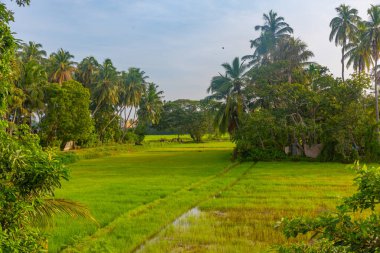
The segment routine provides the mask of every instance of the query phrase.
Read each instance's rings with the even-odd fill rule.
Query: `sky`
[[[164,92],[166,101],[183,98],[200,99],[207,95],[206,91],[212,77],[223,71],[221,64],[225,62],[232,62],[234,57],[240,57],[252,53],[249,40],[259,36],[258,32],[254,31],[254,26],[263,24],[262,14],[273,10],[285,18],[286,22],[294,29],[294,36],[306,42],[315,55],[312,60],[329,68],[333,74],[339,76],[341,71],[340,58],[340,49],[328,40],[330,31],[329,23],[336,13],[334,8],[344,3],[356,8],[363,19],[367,19],[367,8],[376,2],[364,0],[348,0],[344,1],[328,0],[181,0],[32,0],[29,7],[20,8],[13,3],[6,3],[15,13],[15,22],[10,25],[19,40],[39,42],[49,54],[62,48],[73,54],[78,62],[85,57],[94,55],[100,62],[109,57],[119,71],[126,70],[130,67],[138,67],[145,71],[152,81],[159,85]]]

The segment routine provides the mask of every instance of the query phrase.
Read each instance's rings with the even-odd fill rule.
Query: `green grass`
[[[81,239],[98,231],[103,231],[114,225],[120,219],[133,213],[157,203],[161,205],[162,200],[170,199],[176,203],[177,199],[182,199],[180,192],[194,185],[206,183],[230,165],[230,150],[233,145],[228,142],[217,142],[219,143],[185,144],[158,144],[153,146],[132,148],[126,147],[120,152],[114,147],[97,148],[92,150],[96,154],[101,153],[100,158],[94,158],[80,161],[71,165],[71,180],[63,185],[63,189],[56,192],[56,198],[65,198],[78,201],[88,206],[100,224],[100,228],[88,221],[78,220],[63,217],[56,219],[54,227],[48,231],[51,235],[49,239],[49,251],[56,252],[63,249],[68,245],[77,244]],[[146,221],[147,228],[138,240],[133,239],[129,244],[132,248],[152,234],[157,232],[157,228],[168,223],[183,211],[192,206],[198,199],[191,196],[183,198],[187,202],[179,208],[175,207],[171,210],[167,210],[170,215],[166,221],[157,216],[158,224],[153,227],[150,221]],[[83,158],[91,155],[90,150],[84,150],[78,155]],[[139,223],[137,230],[142,228]],[[104,157],[104,152],[110,155]],[[133,232],[127,236],[133,236]],[[205,193],[202,197],[207,197]]]
[[[179,224],[169,226],[164,230],[152,241],[145,246],[141,252],[264,252],[272,249],[274,244],[283,244],[300,240],[306,240],[308,236],[303,236],[294,240],[287,240],[279,230],[275,229],[276,222],[280,221],[282,217],[309,216],[314,216],[321,212],[334,208],[342,197],[351,194],[353,190],[352,183],[352,172],[344,169],[345,165],[328,163],[288,162],[269,163],[258,163],[243,177],[232,186],[222,192],[215,198],[202,202],[199,206],[201,213],[196,217],[190,216]]]
[[[230,161],[233,144],[227,141],[220,141],[200,143],[162,143],[152,141],[138,147],[124,145],[115,145],[82,150],[77,153],[81,160],[69,166],[71,170],[71,180],[63,185],[63,189],[58,191],[56,196],[75,200],[87,205],[100,224],[100,227],[85,220],[60,217],[55,220],[55,226],[49,230],[49,252],[130,252],[144,245],[139,251],[155,252],[262,252],[274,244],[287,242],[280,232],[274,229],[275,223],[283,217],[289,217],[299,215],[313,215],[335,206],[341,197],[352,193],[352,175],[342,164],[298,162],[259,163],[254,165],[250,163],[235,164]],[[173,221],[194,207],[199,207],[201,214],[195,218],[191,216],[173,226]],[[157,136],[152,136],[150,140],[157,140]]]

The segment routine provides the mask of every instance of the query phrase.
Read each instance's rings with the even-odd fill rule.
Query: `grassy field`
[[[101,225],[97,226],[89,221],[62,217],[56,219],[54,227],[49,230],[49,252],[128,252],[132,251],[149,252],[261,252],[268,249],[273,244],[286,242],[280,232],[274,229],[274,224],[284,216],[305,215],[312,215],[335,206],[341,197],[350,194],[353,189],[351,185],[352,174],[340,164],[296,162],[268,163],[249,163],[237,164],[230,161],[233,144],[226,141],[221,142],[191,143],[155,143],[147,144],[142,147],[110,147],[81,151],[80,155],[83,159],[71,165],[71,180],[63,185],[63,189],[57,192],[57,196],[79,201],[88,206]],[[176,220],[179,216],[196,207],[196,212]]]

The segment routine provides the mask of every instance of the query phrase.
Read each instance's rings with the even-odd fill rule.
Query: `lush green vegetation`
[[[337,79],[325,67],[310,61],[314,55],[301,39],[293,37],[293,28],[273,10],[263,16],[264,24],[255,26],[260,35],[250,41],[252,52],[241,59],[237,57],[230,63],[221,64],[225,72],[212,78],[208,91],[211,95],[200,101],[185,99],[163,102],[163,93],[140,68],[132,67],[120,72],[108,58],[100,64],[92,55],[74,63],[74,56],[62,48],[48,55],[39,43],[32,42],[24,43],[15,39],[9,27],[14,15],[0,1],[0,252],[41,252],[48,248],[53,252],[123,252],[137,250],[151,252],[182,251],[247,252],[268,250],[277,244],[286,245],[278,249],[283,252],[321,252],[333,250],[337,252],[379,252],[379,247],[379,168],[358,169],[359,191],[339,205],[336,213],[319,214],[336,206],[342,196],[347,196],[354,190],[349,184],[354,175],[341,164],[300,162],[272,162],[277,160],[313,158],[322,161],[338,161],[349,162],[359,159],[371,162],[380,161],[378,90],[378,60],[380,49],[380,6],[374,5],[369,8],[367,21],[361,20],[356,9],[343,4],[336,8],[337,16],[331,20],[329,40],[342,47],[342,77]],[[63,148],[68,144],[88,148],[55,156],[53,149]],[[151,142],[143,141],[147,132],[173,134],[146,138]],[[344,68],[353,66],[355,73],[346,79]],[[66,182],[69,173],[62,163],[70,164],[72,182]],[[285,235],[274,227],[282,217],[286,217],[281,224]],[[29,5],[30,0],[15,0],[19,6]],[[374,96],[365,92],[371,88],[371,77],[374,82]],[[306,243],[312,238],[318,242],[314,245],[290,243]],[[51,218],[58,214],[67,214],[55,218],[52,225]],[[303,235],[289,241],[285,236],[293,237]],[[79,216],[87,219],[72,219]],[[239,163],[243,159],[251,162]],[[311,232],[318,232],[315,238]]]
[[[86,238],[84,246],[89,249],[99,247],[101,243],[110,246],[114,245],[120,250],[126,248],[133,249],[191,207],[220,190],[245,169],[229,170],[232,145],[229,141],[203,144],[165,144],[157,143],[150,148],[142,147],[134,148],[126,152],[115,151],[107,157],[82,160],[70,166],[72,173],[70,183],[64,185],[64,190],[57,192],[57,197],[69,198],[86,204],[100,224],[100,228],[88,221],[79,220],[72,223],[70,218],[59,219],[51,237],[49,241],[49,250],[54,252],[67,244],[80,242],[79,238],[85,235],[95,234],[90,238]],[[69,221],[71,226],[65,226]]]
[[[359,17],[356,9],[343,4],[336,8],[337,16],[331,20],[330,26],[331,30],[330,41],[334,40],[336,45],[342,46],[342,78],[335,78],[327,68],[311,61],[314,55],[301,39],[293,37],[293,28],[280,16],[272,10],[263,16],[264,24],[255,26],[255,30],[260,32],[259,36],[251,40],[252,53],[243,57],[243,62],[237,57],[230,63],[222,63],[223,73],[213,77],[208,90],[211,94],[205,100],[213,102],[215,108],[214,121],[220,132],[229,132],[237,145],[237,155],[244,159],[255,160],[272,160],[285,159],[289,156],[316,158],[325,161],[335,161],[352,162],[357,159],[368,161],[380,161],[378,129],[379,119],[377,82],[379,40],[380,6],[371,6],[368,10],[368,20],[365,21]],[[354,73],[349,79],[344,77],[344,69],[353,65]],[[370,72],[375,84],[375,97],[367,92],[371,87]],[[373,66],[372,72],[368,71]]]
[[[68,198],[85,203],[99,222],[100,228],[86,220],[73,220],[64,217],[56,220],[56,224],[49,239],[49,250],[54,252],[67,245],[75,245],[69,247],[68,252],[79,251],[125,252],[134,249],[153,237],[160,238],[144,247],[146,251],[166,252],[176,249],[187,249],[194,252],[208,249],[215,252],[223,248],[233,251],[247,252],[255,249],[258,253],[274,244],[286,243],[286,238],[274,225],[283,217],[293,217],[299,215],[313,216],[337,205],[341,197],[349,195],[353,189],[351,185],[352,173],[341,164],[298,162],[261,163],[256,164],[246,163],[234,166],[230,161],[233,144],[229,142],[183,143],[166,143],[154,142],[148,147],[133,147],[127,150],[116,151],[119,147],[108,147],[108,156],[92,159],[84,159],[70,166],[72,173],[70,182],[65,184],[63,190],[57,191],[57,196]],[[200,217],[190,217],[184,226],[170,225],[175,219],[194,207],[198,207],[201,211]]]

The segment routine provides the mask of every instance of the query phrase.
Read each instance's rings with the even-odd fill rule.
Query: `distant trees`
[[[163,92],[158,90],[159,86],[147,82],[148,77],[142,69],[131,67],[126,71],[118,71],[111,60],[106,58],[101,65],[92,55],[77,63],[73,61],[74,57],[70,52],[61,48],[47,58],[41,44],[33,42],[21,43],[17,49],[16,58],[12,59],[13,69],[11,77],[12,86],[8,89],[10,94],[7,98],[8,105],[5,117],[14,125],[24,123],[29,124],[40,135],[44,145],[62,145],[67,141],[73,141],[84,144],[91,134],[92,141],[97,139],[101,142],[107,142],[112,141],[123,142],[135,135],[135,128],[139,125],[140,137],[147,125],[158,123],[162,106]],[[70,121],[70,113],[76,114]]]
[[[190,134],[191,138],[196,142],[202,141],[203,135],[212,131],[212,122],[207,108],[207,104],[202,103],[204,102],[183,99],[164,103],[163,109],[160,121],[157,128],[161,130],[177,133],[178,135],[183,134]]]

